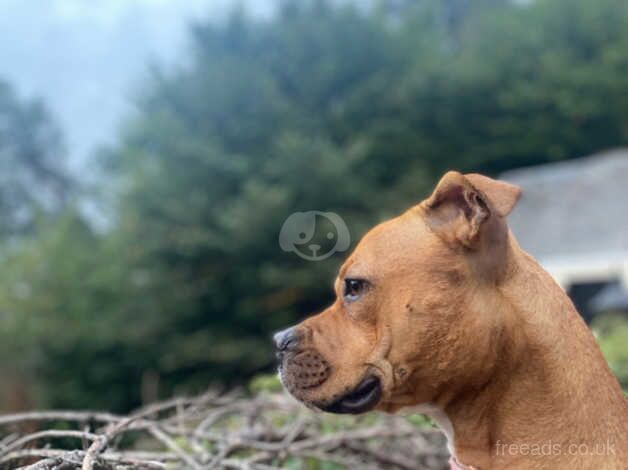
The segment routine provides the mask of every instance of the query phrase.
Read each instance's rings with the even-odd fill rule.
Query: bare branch
[[[410,470],[416,468],[439,470],[446,468],[446,453],[443,436],[432,428],[418,428],[408,422],[406,418],[387,415],[370,415],[366,417],[339,417],[314,413],[282,394],[264,394],[251,398],[230,394],[208,393],[194,398],[177,398],[145,407],[128,416],[86,411],[41,411],[0,416],[0,426],[10,427],[12,431],[0,440],[0,468],[19,468],[23,470],[113,470],[144,469],[149,470],[220,469],[274,470],[288,465],[305,466],[312,459],[335,463],[346,468]],[[65,446],[76,440],[76,448],[68,450],[48,447],[54,439]],[[23,423],[29,423],[29,432],[21,434],[15,431]],[[134,439],[122,439],[126,434],[132,434]],[[64,429],[53,429],[58,422]],[[32,432],[33,424],[41,429]]]
[[[26,435],[12,442],[8,445],[0,448],[0,458],[3,457],[13,450],[18,449],[28,443],[39,439],[50,438],[66,438],[87,439],[92,441],[98,438],[98,435],[80,431],[47,430]]]

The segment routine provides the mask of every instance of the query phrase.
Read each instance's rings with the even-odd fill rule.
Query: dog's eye
[[[344,292],[343,294],[345,299],[350,302],[358,299],[361,295],[366,287],[367,281],[359,279],[345,279],[344,284]]]

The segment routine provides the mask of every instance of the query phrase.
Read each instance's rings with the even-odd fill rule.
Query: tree
[[[59,212],[67,198],[71,183],[65,165],[65,156],[60,131],[52,121],[48,112],[40,101],[21,102],[7,83],[0,80],[0,237],[17,234],[29,229],[38,213]]]
[[[342,256],[310,263],[280,249],[278,238],[282,224],[293,212],[313,210],[338,212],[348,224],[354,243],[369,226],[420,201],[444,170],[480,171],[495,175],[504,169],[574,157],[610,146],[625,145],[628,139],[627,85],[628,5],[618,0],[541,0],[524,4],[503,1],[461,2],[399,2],[394,9],[365,10],[319,1],[286,1],[276,16],[263,22],[238,11],[225,23],[203,22],[190,27],[191,48],[184,65],[172,70],[155,69],[138,99],[138,113],[114,146],[100,155],[108,175],[101,188],[114,199],[109,232],[96,233],[71,208],[55,221],[43,220],[36,235],[10,253],[0,278],[0,310],[31,324],[16,323],[7,335],[28,330],[24,367],[38,377],[41,389],[55,390],[46,397],[54,406],[75,406],[79,403],[106,404],[121,410],[180,387],[201,388],[214,381],[232,384],[274,367],[270,333],[324,307],[334,297],[330,285]],[[465,7],[446,22],[459,3]]]
[[[107,161],[118,178],[119,200],[117,223],[121,236],[137,249],[137,260],[146,270],[145,296],[156,299],[151,315],[165,319],[153,350],[162,383],[172,385],[185,381],[205,384],[210,376],[230,383],[268,368],[273,358],[269,332],[306,313],[310,313],[330,300],[329,284],[338,260],[309,264],[281,251],[277,240],[282,221],[293,211],[316,209],[338,211],[359,230],[376,218],[363,216],[377,207],[376,201],[364,197],[360,190],[370,176],[362,165],[362,149],[357,144],[351,149],[339,145],[331,131],[332,117],[354,89],[399,59],[390,47],[387,31],[352,9],[338,10],[317,5],[287,9],[271,24],[256,24],[242,16],[234,16],[225,26],[197,25],[193,30],[194,46],[191,67],[169,74],[157,72],[149,93],[141,99],[142,116],[120,147],[109,154]],[[315,24],[310,21],[312,11],[318,16]]]
[[[25,351],[20,340],[29,336],[23,326],[39,322],[41,317],[19,308],[19,304],[4,301],[8,295],[18,298],[31,296],[30,283],[27,279],[12,280],[12,260],[15,254],[23,251],[35,234],[37,224],[52,220],[62,212],[69,197],[75,186],[67,171],[61,134],[42,102],[20,100],[8,84],[0,79],[0,255],[4,266],[0,277],[5,281],[0,289],[0,332],[3,342],[3,353],[0,368],[3,378],[2,403],[8,406],[21,406],[27,403],[30,389],[25,371],[31,370],[25,364],[34,365],[32,351]],[[45,301],[38,296],[37,301]]]

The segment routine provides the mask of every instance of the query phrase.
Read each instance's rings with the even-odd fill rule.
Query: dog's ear
[[[503,237],[496,232],[505,232],[505,225],[503,219],[513,208],[520,195],[519,188],[510,184],[494,180],[477,174],[463,175],[458,172],[450,171],[442,177],[431,196],[422,203],[428,224],[431,228],[448,242],[457,242],[468,248],[479,248],[483,234],[488,234],[488,241]]]
[[[483,193],[487,198],[492,206],[500,216],[505,217],[511,212],[521,195],[521,188],[512,184],[490,178],[476,173],[466,174],[465,177],[472,185]]]

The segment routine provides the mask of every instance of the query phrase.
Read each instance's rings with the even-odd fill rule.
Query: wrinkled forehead
[[[399,216],[377,225],[366,234],[360,241],[352,254],[343,265],[340,271],[340,277],[371,278],[387,275],[391,273],[410,269],[418,263],[425,262],[433,245],[438,243],[437,237],[430,231],[421,214],[416,209],[412,209]]]

